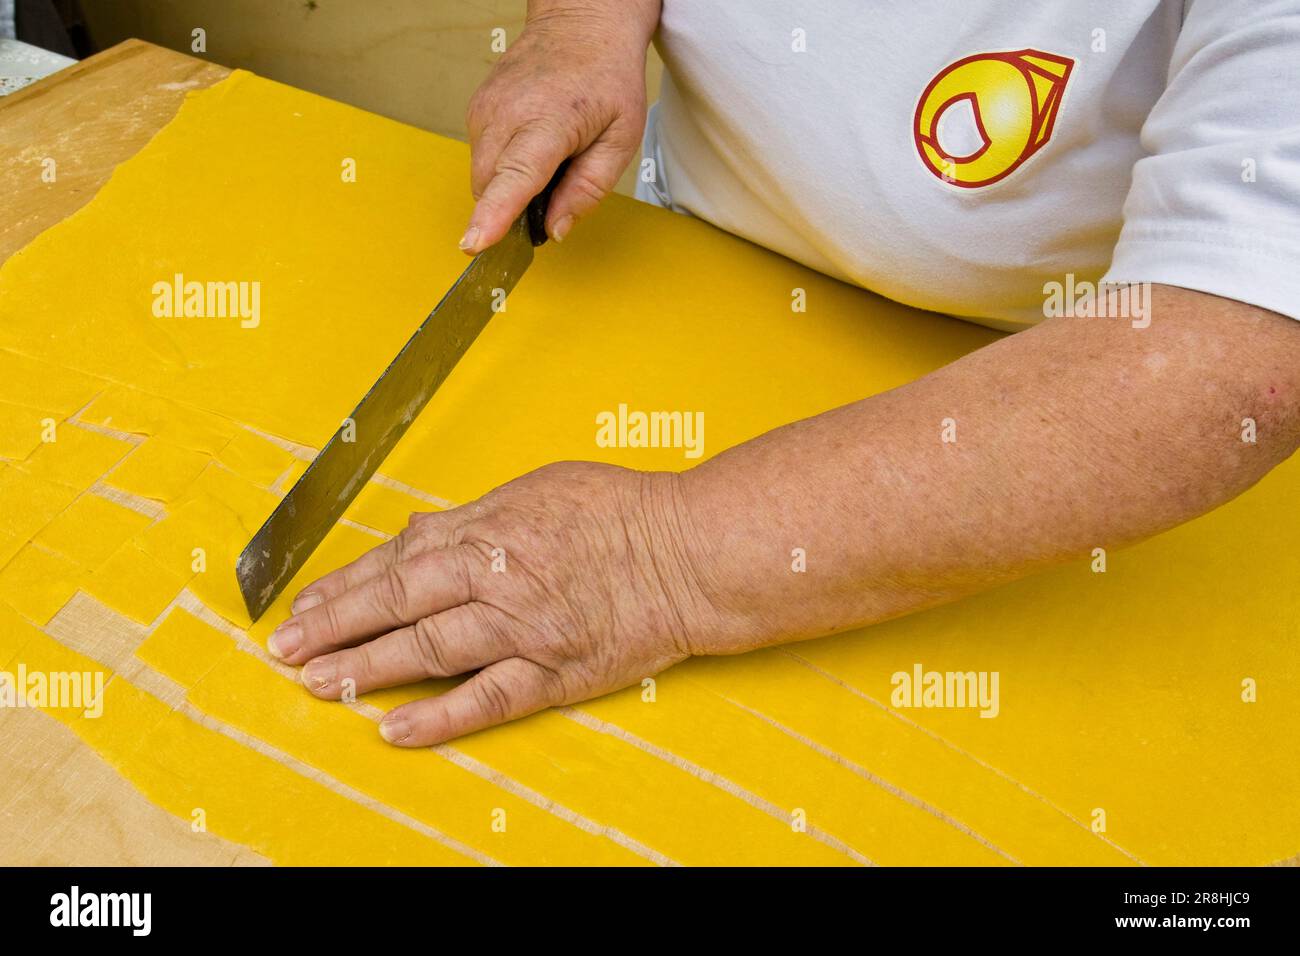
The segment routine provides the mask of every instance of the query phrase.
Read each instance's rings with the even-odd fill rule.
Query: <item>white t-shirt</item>
[[[643,198],[701,218],[824,272],[903,302],[1009,330],[1043,320],[1046,283],[1088,280],[1162,282],[1217,294],[1300,318],[1300,0],[819,0],[664,0],[657,45],[666,65],[662,94],[647,124],[645,154],[655,161],[656,180],[637,192]]]

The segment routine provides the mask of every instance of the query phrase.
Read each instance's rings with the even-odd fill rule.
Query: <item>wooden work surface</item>
[[[0,194],[6,214],[0,221],[0,262],[90,201],[118,165],[138,152],[177,112],[187,91],[211,85],[230,73],[228,69],[132,39],[37,82],[0,101]],[[266,862],[252,852],[208,833],[192,833],[189,824],[154,806],[63,725],[39,711],[9,710],[0,715],[0,766],[7,785],[0,792],[0,865],[255,864]],[[128,648],[137,642],[144,630],[80,594],[45,629],[69,646],[90,646],[123,637]],[[42,182],[43,161],[48,157],[56,162],[56,182]]]

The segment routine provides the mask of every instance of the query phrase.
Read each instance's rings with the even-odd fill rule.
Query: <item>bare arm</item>
[[[553,464],[502,486],[469,506],[414,518],[404,534],[306,588],[270,644],[318,696],[337,699],[349,677],[358,691],[478,671],[447,694],[395,708],[380,725],[386,739],[406,747],[431,744],[555,705],[579,701],[633,684],[692,654],[732,653],[876,622],[988,587],[1072,556],[1146,537],[1207,511],[1251,486],[1300,445],[1300,322],[1243,304],[1171,287],[1155,287],[1149,329],[1117,319],[1059,319],[1011,336],[901,388],[770,432],[678,476],[576,462]],[[795,547],[807,552],[806,574],[790,568]],[[1246,418],[1256,422],[1257,442],[1241,439]],[[505,574],[491,570],[497,554],[509,555]],[[956,441],[943,442],[944,419],[952,419]]]
[[[720,613],[719,631],[701,641],[702,652],[754,647],[754,635],[809,636],[885,619],[996,584],[1052,563],[1144,538],[1206,512],[1250,487],[1300,445],[1300,322],[1243,304],[1174,287],[1154,286],[1148,329],[1117,318],[1060,318],[999,341],[904,387],[768,433],[721,455],[683,476],[681,495],[705,592]],[[790,552],[805,548],[808,572],[792,574]],[[1257,422],[1257,443],[1243,441],[1243,419]]]

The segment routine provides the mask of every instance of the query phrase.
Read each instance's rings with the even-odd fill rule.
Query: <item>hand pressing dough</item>
[[[849,865],[852,859],[802,834],[793,834],[788,822],[778,820],[715,787],[612,736],[583,727],[552,711],[456,741],[454,746],[511,778],[601,823],[605,823],[679,862],[699,864],[729,862],[758,865]],[[327,570],[347,563],[378,543],[373,537],[346,526],[335,526],[305,568],[249,632],[263,646],[271,630],[288,615],[288,607],[298,590]],[[366,701],[383,707],[427,695],[430,687],[402,688],[393,698],[367,694]],[[386,748],[373,726],[365,731]]]

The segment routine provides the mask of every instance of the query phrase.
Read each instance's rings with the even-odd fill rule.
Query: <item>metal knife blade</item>
[[[532,261],[534,246],[545,242],[544,219],[550,192],[563,173],[562,166],[546,189],[513,224],[507,236],[475,257],[257,532],[236,561],[236,575],[249,614],[254,621],[263,614],[328,533],[492,317],[502,295],[510,292]]]

